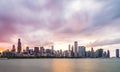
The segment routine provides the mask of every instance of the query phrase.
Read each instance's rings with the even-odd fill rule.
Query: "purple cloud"
[[[53,41],[62,40],[60,39],[64,40],[72,37],[73,39],[77,37],[80,38],[89,37],[95,37],[97,33],[98,36],[96,37],[103,37],[103,34],[106,34],[107,30],[106,28],[108,28],[113,24],[114,24],[114,28],[118,30],[116,32],[112,31],[117,34],[119,29],[118,29],[120,21],[118,20],[120,16],[119,9],[120,11],[120,5],[119,7],[120,2],[119,0],[113,1],[115,0],[107,0],[107,2],[102,0],[101,1],[95,0],[91,0],[90,2],[86,0],[85,1],[79,0],[69,0],[71,1],[65,0],[59,0],[61,1],[55,0],[35,0],[37,1],[29,0],[19,0],[21,1],[15,0],[1,0],[0,3],[0,42],[7,42],[11,41],[11,38],[15,35],[22,38],[27,42],[36,43],[36,42],[40,43],[44,45],[55,42]],[[99,8],[93,8],[96,6],[89,6],[89,4],[91,5],[92,3],[96,5],[99,5]],[[84,4],[83,6],[79,6],[79,4],[73,4],[74,3],[78,3],[76,2]],[[45,36],[47,38],[43,40],[42,40]],[[36,37],[38,39],[33,39]],[[117,20],[117,23],[114,22]],[[72,3],[73,5],[71,6]]]
[[[120,39],[106,39],[104,40],[97,40],[87,45],[91,47],[102,46],[111,45],[116,44],[120,44]]]

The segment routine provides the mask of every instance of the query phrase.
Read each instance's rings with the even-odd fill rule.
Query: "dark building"
[[[95,49],[91,48],[91,52],[90,57],[93,58],[94,56],[94,50]]]
[[[46,49],[46,54],[47,56],[51,56],[51,54],[52,50],[50,49]]]
[[[7,51],[4,51],[2,55],[4,56],[2,57],[12,57],[12,52],[8,51],[10,50],[5,50]]]
[[[72,45],[71,56],[72,57],[74,57],[74,54],[73,47]]]
[[[116,49],[116,57],[119,58],[119,49]]]
[[[14,57],[16,54],[15,55],[16,51],[15,45],[13,45],[12,48],[11,52],[11,56]]]
[[[79,46],[78,49],[78,57],[80,57],[84,58],[86,55],[86,47],[84,46]],[[90,54],[89,53],[89,55],[90,55]]]
[[[45,52],[45,51],[44,47],[40,47],[40,54],[42,54],[42,56]]]
[[[30,55],[34,55],[34,53],[33,49],[29,49],[29,53]]]
[[[26,50],[27,54],[30,54],[30,50],[28,46],[27,45]]]
[[[103,57],[103,49],[99,49],[98,52],[98,57]]]
[[[37,54],[39,53],[39,47],[34,47],[34,53]]]
[[[54,46],[51,46],[51,55],[54,55]]]
[[[90,58],[91,56],[91,51],[87,51],[85,57]]]
[[[110,52],[111,51],[107,50],[107,58],[110,58]]]
[[[17,53],[21,53],[22,48],[21,47],[21,41],[22,40],[18,39],[18,48],[17,46],[18,50],[17,48]]]
[[[105,50],[103,53],[103,58],[106,58],[107,56],[107,52]]]
[[[16,52],[15,45],[13,45],[12,48],[11,52]]]

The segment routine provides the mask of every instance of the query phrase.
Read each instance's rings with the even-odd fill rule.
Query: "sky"
[[[35,46],[47,46],[49,49],[49,46],[54,45],[56,50],[59,49],[65,50],[68,49],[68,44],[69,44],[73,45],[75,40],[79,42],[79,46],[86,46],[88,51],[92,46],[95,50],[102,47],[105,50],[110,50],[111,54],[111,56],[115,56],[115,49],[120,49],[120,0],[0,0],[0,51],[7,49],[11,49],[11,48],[13,44],[17,45],[17,38],[21,38],[23,49],[27,46],[31,47],[32,48]]]

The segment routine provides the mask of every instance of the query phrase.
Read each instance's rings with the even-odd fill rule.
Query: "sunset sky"
[[[78,41],[80,46],[83,45],[87,47],[87,51],[88,49],[89,51],[92,46],[95,50],[99,48],[103,48],[105,50],[109,49],[111,53],[111,56],[115,56],[115,49],[120,49],[120,0],[0,0],[0,50],[11,49],[12,45],[15,44],[17,48],[17,38],[21,38],[23,48],[25,48],[25,46],[30,46],[28,47],[33,48],[35,46],[47,46],[46,48],[52,45],[54,45],[56,50],[58,49],[62,49],[64,50],[68,49],[68,44],[69,44],[73,45],[74,41]]]

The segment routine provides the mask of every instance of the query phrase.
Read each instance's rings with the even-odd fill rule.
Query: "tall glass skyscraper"
[[[98,57],[103,57],[103,49],[102,48],[98,50]]]
[[[81,57],[85,57],[86,53],[86,47],[84,46],[79,46],[78,49],[78,56]]]

